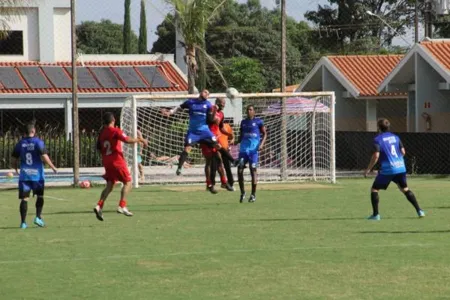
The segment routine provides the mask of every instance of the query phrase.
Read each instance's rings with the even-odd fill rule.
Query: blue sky
[[[124,0],[77,0],[77,24],[86,20],[99,21],[102,19],[109,19],[116,23],[123,23],[124,9]],[[153,43],[156,39],[155,33],[157,25],[161,23],[165,15],[170,11],[170,7],[162,0],[146,0],[148,35],[149,35],[148,44],[149,51]],[[326,4],[327,0],[286,0],[288,15],[298,20],[302,20],[305,12],[316,8],[318,4]],[[138,32],[139,24],[140,4],[140,0],[131,0],[131,11],[132,27],[135,32]],[[263,6],[271,8],[275,6],[275,0],[260,0]],[[246,2],[246,0],[239,0],[239,2]]]

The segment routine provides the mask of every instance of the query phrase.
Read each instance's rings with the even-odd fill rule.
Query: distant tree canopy
[[[77,35],[77,46],[78,50],[85,54],[123,54],[123,26],[120,24],[113,23],[109,20],[102,20],[99,22],[89,21],[83,22],[76,27]],[[138,53],[138,38],[133,31],[131,34],[131,53]]]

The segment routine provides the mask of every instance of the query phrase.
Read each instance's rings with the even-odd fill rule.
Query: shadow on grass
[[[409,230],[403,231],[361,231],[357,233],[366,234],[418,234],[437,233],[450,233],[450,229],[446,230],[440,230],[422,231],[413,231]]]

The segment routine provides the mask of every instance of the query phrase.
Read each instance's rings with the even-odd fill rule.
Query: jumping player
[[[253,105],[249,105],[247,108],[247,118],[242,121],[240,127],[240,134],[238,143],[240,143],[238,174],[239,187],[241,192],[240,199],[241,204],[244,200],[246,195],[244,185],[244,178],[243,173],[245,166],[248,162],[250,166],[250,170],[252,181],[252,192],[248,202],[256,202],[257,172],[259,157],[259,152],[263,149],[267,136],[263,120],[255,117],[255,111]]]
[[[49,165],[54,172],[57,173],[57,169],[53,164],[48,155],[43,141],[37,137],[35,137],[36,131],[34,123],[33,121],[26,126],[26,136],[19,141],[15,147],[12,155],[13,157],[13,165],[17,174],[19,174],[19,185],[18,183],[19,192],[21,223],[20,228],[24,229],[27,228],[26,218],[27,214],[28,202],[30,191],[33,191],[33,195],[37,195],[36,204],[36,216],[33,223],[40,227],[46,226],[41,216],[44,204],[44,189],[45,185],[44,166],[44,162]],[[18,167],[20,161],[20,173],[18,172]]]
[[[391,182],[396,183],[400,191],[405,195],[407,199],[414,207],[417,213],[420,218],[425,217],[424,211],[420,208],[415,196],[412,191],[408,188],[407,184],[405,163],[404,162],[405,149],[399,137],[389,131],[390,123],[387,119],[382,119],[378,121],[378,128],[380,133],[374,140],[374,152],[368,167],[365,171],[364,175],[366,178],[379,159],[381,166],[379,172],[372,186],[371,193],[371,201],[373,210],[373,214],[367,218],[370,220],[380,220],[381,218],[378,209],[379,199],[378,190],[386,190]]]
[[[131,177],[125,160],[123,156],[122,146],[121,141],[128,144],[141,143],[146,146],[148,141],[141,137],[133,138],[126,136],[121,129],[115,127],[115,119],[113,113],[109,112],[106,112],[103,117],[103,122],[104,126],[97,140],[97,149],[101,152],[103,165],[105,169],[105,173],[103,176],[107,183],[106,187],[102,192],[94,211],[98,220],[104,221],[102,211],[104,203],[114,187],[115,183],[119,181],[123,183],[119,205],[116,212],[126,215],[124,216],[132,216],[133,214],[128,210],[126,198],[131,188]]]

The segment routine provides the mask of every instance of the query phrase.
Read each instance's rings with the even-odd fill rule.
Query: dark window
[[[22,55],[24,54],[23,43],[23,32],[21,31],[10,31],[5,39],[0,39],[0,55]]]

